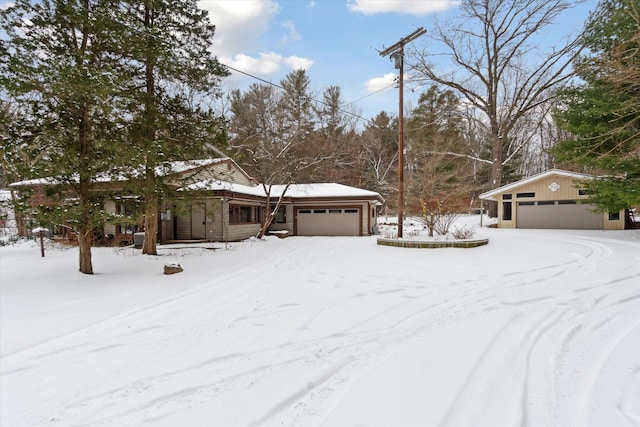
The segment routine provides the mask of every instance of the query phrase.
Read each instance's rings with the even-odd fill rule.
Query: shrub
[[[475,234],[475,228],[471,227],[464,226],[461,228],[457,228],[456,226],[452,232],[452,234],[455,239],[461,240],[472,239]]]

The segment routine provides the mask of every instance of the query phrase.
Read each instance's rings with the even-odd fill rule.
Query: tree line
[[[198,8],[196,0],[42,0],[38,2],[20,0],[0,11],[0,27],[5,35],[0,41],[0,117],[2,185],[25,178],[52,177],[65,191],[48,194],[74,203],[42,205],[39,216],[75,229],[79,234],[80,272],[92,274],[91,251],[94,230],[110,218],[93,190],[104,176],[128,182],[127,194],[138,196],[137,220],[144,221],[145,237],[143,253],[156,254],[157,213],[164,191],[161,173],[173,160],[193,160],[228,153],[262,184],[268,196],[272,185],[314,182],[338,182],[382,193],[392,213],[396,207],[398,117],[383,111],[363,122],[354,106],[343,101],[339,85],[316,92],[305,70],[293,70],[278,84],[253,83],[246,91],[235,90],[223,97],[219,82],[230,72],[211,52],[215,18]],[[458,16],[444,23],[435,21],[428,46],[409,49],[406,59],[413,80],[424,84],[417,106],[404,110],[406,211],[412,213],[475,208],[476,194],[554,166],[606,176],[589,184],[593,200],[602,211],[640,205],[640,175],[638,125],[638,0],[603,0],[590,17],[582,34],[545,49],[541,47],[557,17],[575,4],[568,0],[465,0],[460,3]],[[450,61],[444,66],[433,63],[436,57]]]

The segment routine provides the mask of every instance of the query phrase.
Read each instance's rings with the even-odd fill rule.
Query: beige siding
[[[176,234],[175,238],[178,240],[191,240],[191,219],[189,214],[184,214],[182,215],[178,215],[176,219]]]
[[[111,213],[116,213],[116,205],[115,201],[111,200],[107,200],[106,202],[105,200],[104,208],[106,212]],[[107,223],[106,225],[105,223],[104,231],[105,235],[110,235],[114,236],[116,233],[116,228],[115,224],[113,224]]]
[[[226,162],[215,163],[193,172],[189,172],[183,175],[183,181],[178,180],[172,182],[177,185],[182,185],[203,181],[208,179],[212,179],[232,182],[244,185],[255,185],[233,162]]]

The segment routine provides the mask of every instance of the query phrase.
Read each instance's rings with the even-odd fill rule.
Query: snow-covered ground
[[[0,248],[0,420],[1,426],[316,426],[640,426],[640,232],[622,232],[482,229],[490,244],[472,249],[412,249],[377,246],[375,237],[269,237],[261,241],[182,247],[160,246],[161,257],[148,257],[131,248],[94,248],[94,276],[77,273],[77,249],[48,248],[44,259],[35,243]],[[180,262],[185,272],[166,276],[161,273],[166,262]]]

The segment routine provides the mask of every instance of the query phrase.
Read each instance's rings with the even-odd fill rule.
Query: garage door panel
[[[355,236],[360,235],[360,209],[331,208],[324,209],[299,209],[296,216],[297,224],[297,235],[302,236]]]
[[[517,219],[516,224],[517,228],[560,229],[603,229],[603,214],[591,212],[592,206],[587,204],[574,203],[572,204],[526,204],[518,203],[517,208]]]

